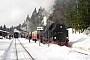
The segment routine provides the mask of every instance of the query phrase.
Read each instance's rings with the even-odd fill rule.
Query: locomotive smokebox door
[[[18,32],[14,32],[14,38],[18,38],[19,35]]]

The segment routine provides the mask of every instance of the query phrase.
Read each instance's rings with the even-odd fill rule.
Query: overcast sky
[[[36,7],[38,11],[38,8],[43,7],[47,9],[50,8],[50,7],[53,3],[54,0],[0,0],[0,27],[2,24],[2,27],[5,23],[6,27],[17,26],[18,24],[22,24],[26,18],[26,17],[29,13],[30,16],[35,8]]]

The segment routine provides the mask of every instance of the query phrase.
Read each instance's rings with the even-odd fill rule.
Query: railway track
[[[80,50],[72,49],[74,48],[70,46],[67,48],[69,48],[76,52],[80,54],[87,55],[89,54],[82,52]]]
[[[72,49],[76,52],[80,54],[87,55],[89,54],[79,51],[81,50],[78,51],[74,49]]]
[[[16,56],[16,60],[35,60],[30,53],[29,51],[28,53],[28,51],[19,40],[20,39],[15,39],[15,50]]]

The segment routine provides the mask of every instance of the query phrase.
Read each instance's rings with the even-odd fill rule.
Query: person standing
[[[9,34],[9,41],[11,38],[11,34]]]
[[[28,34],[28,37],[30,43],[31,38],[31,34]]]

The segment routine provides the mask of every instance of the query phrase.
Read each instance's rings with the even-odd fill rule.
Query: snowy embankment
[[[54,60],[56,59],[57,60],[61,60],[59,59],[63,60],[89,60],[90,59],[89,56],[85,56],[84,54],[79,53],[73,49],[71,48],[65,47],[67,46],[63,46],[53,45],[53,44],[48,48],[44,50],[44,52],[48,53],[49,56],[53,56],[55,59]],[[58,59],[57,59],[57,58],[58,58]]]
[[[70,42],[69,43],[71,47],[75,48],[75,50],[76,50],[83,53],[88,54],[90,54],[90,38],[89,34],[87,35],[84,33],[80,33],[79,35],[78,31],[75,35],[75,33],[72,34],[71,30],[73,29],[69,29],[69,40]]]

